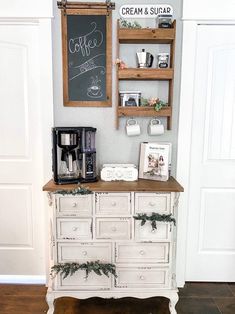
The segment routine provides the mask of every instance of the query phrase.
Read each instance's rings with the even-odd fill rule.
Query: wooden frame
[[[63,10],[61,12],[62,36],[62,41],[63,63],[63,96],[64,106],[69,106],[76,107],[74,106],[95,107],[108,107],[112,106],[112,41],[112,11],[113,5],[111,8],[103,3],[66,3],[65,8],[58,2],[58,7]],[[69,97],[69,87],[68,66],[68,62],[67,23],[67,17],[73,15],[85,15],[89,16],[106,15],[106,100],[93,99],[88,101],[89,100],[71,100]]]

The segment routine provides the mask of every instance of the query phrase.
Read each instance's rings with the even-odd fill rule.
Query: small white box
[[[133,164],[104,164],[101,171],[101,179],[105,181],[116,181],[120,180],[125,181],[134,181],[138,180],[138,171],[137,167]]]
[[[136,106],[140,106],[141,94],[141,92],[139,91],[119,91],[120,99],[121,106],[130,106],[128,107]]]

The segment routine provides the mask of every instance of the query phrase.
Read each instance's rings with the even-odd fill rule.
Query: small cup
[[[126,132],[128,136],[135,136],[140,135],[141,131],[140,132],[140,127],[136,120],[134,119],[128,119],[126,125]]]
[[[152,136],[156,135],[160,135],[164,134],[164,126],[159,119],[152,119],[149,124],[148,127],[148,131],[149,135],[153,135]]]

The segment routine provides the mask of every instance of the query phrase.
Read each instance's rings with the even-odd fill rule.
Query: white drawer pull
[[[145,281],[145,277],[142,275],[138,278],[143,281],[144,279]]]
[[[116,233],[117,229],[116,227],[112,227],[111,229],[114,233],[115,231]]]
[[[88,279],[85,277],[84,278],[84,282],[87,282]]]
[[[116,202],[114,200],[111,204],[113,207],[116,206]]]
[[[149,205],[152,207],[156,205],[154,202],[149,202]]]
[[[155,233],[156,231],[156,229],[152,229],[151,232],[151,233]]]
[[[145,251],[141,250],[139,253],[140,255],[144,255],[145,253]]]
[[[78,229],[78,227],[73,227],[72,229],[73,231],[77,231]]]
[[[72,207],[76,207],[77,205],[77,203],[75,201],[72,205]]]
[[[82,253],[85,257],[87,255],[87,251],[83,251]]]

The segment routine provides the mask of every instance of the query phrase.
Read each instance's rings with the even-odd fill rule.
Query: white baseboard
[[[46,276],[33,276],[15,275],[0,275],[0,283],[9,284],[46,284]]]

